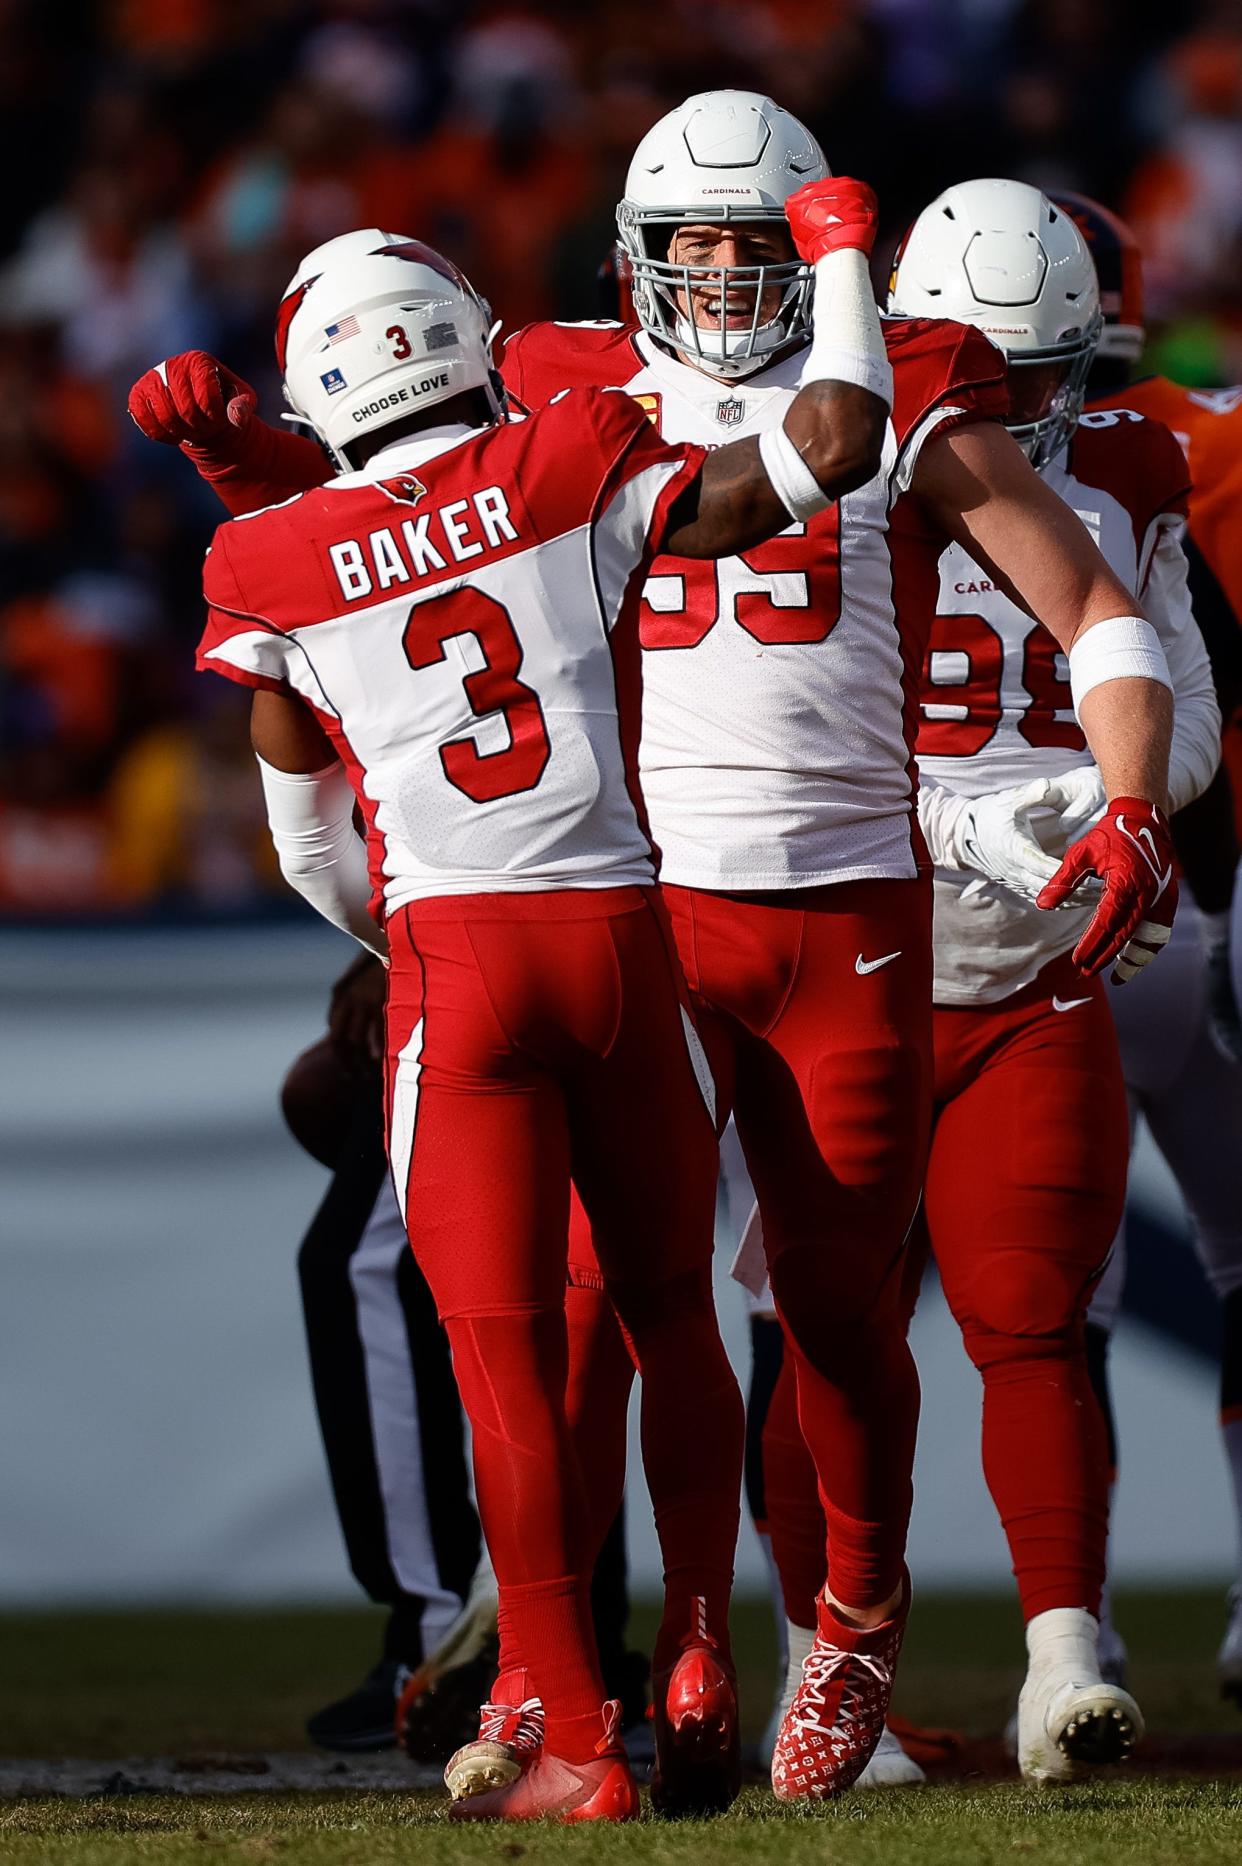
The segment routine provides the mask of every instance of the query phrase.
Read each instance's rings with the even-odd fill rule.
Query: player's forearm
[[[1092,687],[1077,703],[1078,718],[1102,778],[1107,797],[1141,798],[1167,809],[1169,757],[1173,720],[1173,696],[1169,686],[1154,678],[1121,676]]]
[[[210,485],[232,516],[242,516],[323,484],[332,476],[333,470],[320,447],[309,437],[271,426],[254,416],[240,433],[201,443],[184,443],[181,450]]]
[[[875,476],[879,468],[888,411],[885,403],[869,391],[852,384],[823,381],[802,388],[788,410],[786,424],[797,414],[795,429],[806,447],[802,453],[788,429],[773,428],[759,440],[747,439],[716,450],[706,459],[683,518],[675,517],[665,538],[665,549],[672,554],[705,559],[733,555],[757,545],[787,528],[791,521],[801,523]]]
[[[387,955],[387,941],[368,910],[371,890],[364,845],[354,830],[354,794],[340,762],[314,773],[285,772],[258,758],[271,833],[284,879],[324,917],[384,959]]]
[[[813,477],[826,504],[869,482],[879,471],[891,402],[873,390],[846,380],[828,378],[803,383],[786,414],[782,432]]]

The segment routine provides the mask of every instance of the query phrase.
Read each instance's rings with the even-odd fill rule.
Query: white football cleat
[[[898,1739],[885,1725],[877,1747],[863,1772],[857,1779],[854,1786],[861,1789],[919,1785],[927,1782],[925,1772],[915,1760],[906,1753]]]
[[[1230,1588],[1228,1596],[1228,1617],[1225,1635],[1218,1652],[1217,1663],[1222,1697],[1233,1700],[1242,1710],[1242,1582]]]
[[[1103,1607],[1100,1619],[1097,1647],[1097,1657],[1101,1676],[1106,1682],[1125,1688],[1127,1683],[1128,1653],[1126,1645],[1112,1620],[1110,1607]]]
[[[1024,1779],[1041,1785],[1072,1782],[1087,1768],[1124,1762],[1143,1734],[1144,1724],[1138,1705],[1125,1690],[1102,1679],[1096,1654],[1097,1624],[1093,1616],[1080,1609],[1054,1609],[1036,1616],[1026,1628],[1030,1663],[1018,1705],[1018,1764]]]
[[[790,1707],[801,1680],[803,1665],[811,1650],[815,1636],[815,1627],[804,1628],[786,1619],[784,1625],[784,1671],[778,1682],[772,1711],[762,1741],[762,1758],[765,1766],[769,1766],[781,1725]]]

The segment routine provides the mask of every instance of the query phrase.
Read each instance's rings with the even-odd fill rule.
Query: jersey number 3
[[[550,745],[538,695],[517,678],[522,662],[522,649],[509,612],[498,600],[467,586],[424,600],[411,611],[402,642],[410,667],[421,671],[445,660],[445,644],[456,637],[472,635],[482,652],[485,666],[463,678],[463,688],[472,710],[480,720],[498,715],[506,725],[511,743],[497,752],[481,753],[471,738],[456,739],[442,746],[439,754],[446,777],[453,786],[478,804],[532,790],[539,783],[550,757]]]

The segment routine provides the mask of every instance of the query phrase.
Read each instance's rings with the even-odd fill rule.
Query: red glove
[[[209,448],[214,453],[221,452],[219,440],[240,439],[257,409],[257,395],[250,385],[205,351],[191,351],[170,358],[145,373],[131,389],[128,400],[129,413],[141,432],[152,440],[171,445]]]
[[[855,249],[870,257],[878,229],[878,204],[873,190],[865,183],[843,176],[832,176],[806,184],[786,200],[785,209],[799,257],[811,263],[837,250]]]
[[[1167,818],[1154,804],[1134,797],[1112,798],[1101,821],[1069,849],[1059,869],[1037,897],[1037,906],[1050,910],[1063,904],[1087,874],[1095,874],[1104,883],[1101,900],[1073,953],[1074,963],[1090,977],[1116,957],[1113,983],[1124,984],[1155,956],[1169,939],[1178,898],[1173,845]]]
[[[268,426],[256,415],[257,397],[251,386],[206,352],[194,350],[171,358],[144,374],[129,392],[129,414],[143,434],[154,441],[181,447],[233,516],[249,513],[324,483],[333,473],[328,460],[313,439]]]

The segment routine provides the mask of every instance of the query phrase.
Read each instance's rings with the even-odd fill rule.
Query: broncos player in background
[[[1242,790],[1238,709],[1242,699],[1242,388],[1192,390],[1159,376],[1131,378],[1145,341],[1141,251],[1131,230],[1105,207],[1080,195],[1057,196],[1085,235],[1100,277],[1104,331],[1088,381],[1085,425],[1133,432],[1139,416],[1164,421],[1185,452],[1191,481],[1187,554],[1195,614],[1209,649],[1224,725],[1225,764],[1203,797],[1176,815],[1172,830],[1190,896],[1165,960],[1141,993],[1112,996],[1133,1120],[1143,1116],[1186,1201],[1196,1248],[1221,1313],[1220,1419],[1242,1554],[1242,1112],[1242,1021],[1239,1016],[1242,928],[1235,883],[1239,852],[1228,777]],[[1114,1467],[1118,1451],[1107,1374],[1107,1347],[1121,1302],[1125,1273],[1124,1228],[1089,1309],[1088,1343],[1096,1386],[1106,1412]],[[1242,1584],[1230,1591],[1226,1629],[1218,1660],[1222,1692],[1242,1705]],[[1125,1647],[1111,1621],[1106,1595],[1100,1647],[1111,1676],[1124,1677]]]

